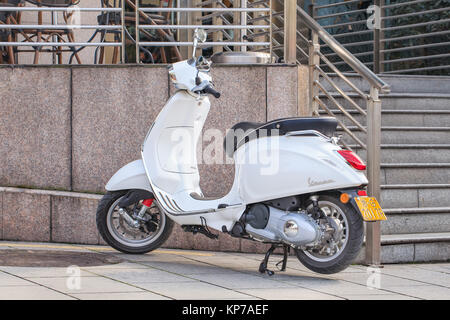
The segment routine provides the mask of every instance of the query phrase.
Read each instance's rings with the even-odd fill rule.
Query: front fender
[[[118,170],[110,179],[104,188],[108,191],[113,191],[135,189],[139,189],[146,190],[150,192],[153,192],[146,174],[144,166],[142,160],[136,160],[127,164]]]

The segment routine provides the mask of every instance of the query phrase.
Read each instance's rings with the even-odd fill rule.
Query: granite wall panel
[[[2,239],[7,240],[38,241],[50,241],[50,195],[44,191],[9,188],[3,188],[0,191],[3,195],[3,234]]]
[[[99,234],[96,225],[96,214],[98,203],[102,196],[94,195],[64,192],[52,195],[51,208],[52,236],[51,240],[55,242],[90,244],[99,244]]]
[[[0,67],[0,186],[20,186],[44,188],[70,189],[70,139],[71,135],[70,122],[70,68],[51,68],[41,67],[23,68]]]
[[[94,68],[73,68],[73,187],[74,191],[104,192],[104,186],[111,176],[120,168],[129,162],[140,158],[140,147],[151,124],[160,110],[164,105],[168,96],[168,81],[166,67],[141,67],[135,66],[110,68],[106,67]]]

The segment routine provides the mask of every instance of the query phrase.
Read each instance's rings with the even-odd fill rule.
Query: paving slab
[[[165,251],[159,252],[161,251],[155,251],[150,253],[138,255],[133,254],[111,253],[115,256],[130,262],[149,262],[155,261],[178,262],[185,261],[187,260],[184,255]],[[205,256],[206,258],[214,256],[210,253],[209,255]]]
[[[450,288],[439,287],[430,285],[425,285],[423,286],[404,286],[392,287],[389,289],[393,292],[404,295],[420,299],[433,300],[450,300]]]
[[[365,294],[369,295],[380,294],[385,294],[387,293],[377,289],[370,288],[365,285],[356,284],[348,282],[343,280],[321,279],[304,279],[300,280],[292,280],[289,282],[300,287],[309,289],[313,289],[320,292],[334,295],[342,297],[345,295],[360,295]]]
[[[358,294],[360,295],[344,295],[343,297],[348,300],[420,300],[416,298],[403,295],[395,294],[384,294],[368,295],[362,294],[364,295]]]
[[[340,273],[329,275],[315,273],[303,266],[294,255],[288,258],[288,269],[284,272],[276,272],[274,276],[258,273],[258,267],[263,255],[226,252],[215,252],[188,250],[159,249],[144,255],[129,255],[118,252],[106,246],[79,246],[66,244],[1,241],[0,247],[9,250],[13,249],[25,253],[37,250],[54,250],[60,253],[69,252],[79,252],[94,253],[122,259],[121,263],[80,267],[80,287],[67,286],[72,279],[66,268],[17,266],[0,266],[0,299],[123,299],[142,300],[165,299],[228,299],[232,300],[249,299],[272,299],[331,300],[340,299],[361,300],[450,299],[450,263],[426,264],[388,264],[379,270],[379,287],[373,289],[369,278],[373,273],[365,266],[353,265]],[[275,263],[280,260],[281,256],[274,255],[269,267],[276,271]]]
[[[34,268],[26,267],[20,267],[0,266],[0,279],[1,279],[2,275],[1,270],[15,276],[22,278],[35,278],[56,277],[67,277],[70,275],[67,268],[55,268],[33,267]],[[95,276],[96,275],[87,271],[80,270],[80,275],[83,277]],[[2,285],[0,280],[0,286]]]
[[[229,268],[215,266],[202,263],[195,261],[190,261],[188,260],[177,263],[156,261],[146,262],[142,262],[144,265],[161,270],[165,270],[169,272],[185,275],[194,275],[198,274],[202,275],[209,274],[213,274],[217,276],[224,274],[234,274],[238,271],[233,270]]]
[[[154,293],[148,292],[123,292],[119,293],[92,293],[72,294],[72,296],[78,299],[83,300],[171,300],[171,299]]]
[[[5,291],[9,290],[2,287],[17,286],[27,286],[32,285],[34,284],[21,278],[4,272],[0,271],[0,291]]]
[[[258,289],[246,289],[240,290],[244,293],[250,294],[254,296],[258,297],[262,299],[277,300],[344,300],[341,298],[333,295],[317,292],[308,289],[298,288],[282,288],[266,289],[262,290]]]
[[[143,264],[130,262],[121,262],[123,263],[108,265],[100,266],[84,267],[80,269],[95,273],[99,270],[104,270],[125,269],[145,269],[149,267],[144,265]]]
[[[406,286],[423,285],[424,283],[409,279],[400,278],[398,277],[385,274],[381,271],[379,275],[379,283],[381,289],[387,289],[394,286]],[[361,285],[367,285],[369,278],[371,274],[367,273],[340,274],[340,273],[333,276],[337,279],[340,279],[344,281]]]
[[[249,274],[239,273],[233,274],[221,274],[220,276],[213,274],[197,275],[192,275],[192,278],[205,282],[219,286],[232,289],[260,289],[285,288],[293,288],[293,286],[287,283],[281,282],[271,278],[270,276],[258,276]]]
[[[424,285],[431,285],[442,286],[450,288],[450,275],[447,273],[440,272],[418,268],[414,266],[390,266],[381,272],[387,275],[392,275],[400,278],[407,279],[417,282],[419,282]]]
[[[33,281],[36,283],[57,291],[65,293],[99,293],[130,292],[143,292],[143,290],[132,285],[109,279],[102,277],[81,277],[80,285],[79,288],[72,288],[67,285],[68,277],[55,277],[53,278],[33,278]]]
[[[193,279],[178,275],[168,272],[161,271],[156,269],[149,268],[141,269],[106,269],[94,271],[90,271],[98,275],[122,282],[132,284],[147,283],[160,282],[165,283],[172,282],[176,283],[183,282],[192,282]]]
[[[75,298],[53,290],[37,285],[32,286],[19,286],[9,287],[6,291],[0,286],[0,300],[75,300]]]
[[[435,271],[450,274],[450,264],[425,264],[423,265],[416,265],[417,268],[421,269]]]
[[[207,300],[226,299],[246,299],[252,297],[251,295],[220,287],[211,284],[199,282],[184,282],[180,283],[142,283],[138,286],[152,292],[176,299],[184,300],[189,299]]]

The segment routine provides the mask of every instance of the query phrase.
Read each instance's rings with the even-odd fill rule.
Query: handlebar
[[[215,98],[220,98],[221,94],[209,85],[203,90],[203,91],[208,94],[212,94]]]

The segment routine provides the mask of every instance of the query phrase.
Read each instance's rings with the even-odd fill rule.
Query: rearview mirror
[[[205,42],[207,37],[207,33],[202,29],[200,29],[196,28],[194,32],[193,43],[193,47],[192,58],[196,59],[195,58],[195,53],[198,46],[198,42],[203,43]]]
[[[194,35],[195,39],[196,37],[200,43],[204,43],[205,42],[207,38],[207,33],[203,30],[205,29],[196,29]]]

